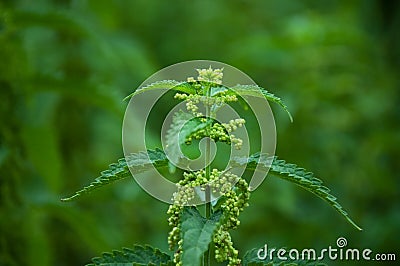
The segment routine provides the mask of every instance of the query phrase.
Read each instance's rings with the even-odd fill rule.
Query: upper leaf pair
[[[233,95],[234,94],[241,96],[263,97],[267,100],[279,104],[283,108],[288,115],[291,121],[293,121],[292,115],[290,113],[285,103],[280,98],[269,92],[265,89],[256,85],[237,85],[230,88],[224,86],[219,84],[212,84],[211,89],[209,96],[213,97],[222,92]],[[125,98],[125,100],[130,98],[136,95],[147,91],[154,90],[164,89],[173,90],[184,93],[189,94],[196,94],[197,92],[196,88],[193,85],[198,83],[198,81],[186,82],[181,82],[173,80],[166,80],[162,81],[155,82],[140,88]]]

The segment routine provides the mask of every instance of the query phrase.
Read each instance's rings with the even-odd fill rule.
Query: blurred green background
[[[250,206],[242,215],[242,226],[232,235],[240,252],[266,244],[277,247],[318,248],[334,246],[338,237],[346,237],[351,248],[371,248],[374,252],[395,253],[400,249],[400,204],[399,200],[400,128],[400,6],[398,1],[158,1],[59,1],[0,1],[0,265],[83,265],[102,252],[135,244],[152,244],[167,252],[167,205],[152,198],[138,187],[132,178],[85,197],[74,203],[61,203],[60,199],[92,181],[110,163],[122,157],[121,130],[123,115],[127,103],[121,100],[154,72],[174,63],[196,59],[216,60],[235,66],[249,75],[256,82],[285,100],[296,120],[291,124],[285,113],[273,104],[277,127],[277,155],[311,170],[324,180],[351,216],[365,231],[357,232],[324,202],[298,187],[270,177],[253,193]]]

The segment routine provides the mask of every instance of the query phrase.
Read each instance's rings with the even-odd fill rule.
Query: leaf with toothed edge
[[[323,182],[319,179],[315,177],[313,173],[307,171],[303,168],[298,167],[297,165],[288,163],[275,157],[268,157],[259,153],[257,153],[247,158],[241,157],[234,158],[232,166],[242,166],[246,165],[246,169],[251,170],[256,170],[257,165],[263,169],[263,168],[274,176],[281,178],[285,180],[296,184],[321,198],[329,204],[345,218],[352,226],[361,231],[362,229],[350,218],[348,214],[338,202],[336,197],[330,194],[330,189],[323,185]]]
[[[296,184],[321,198],[328,203],[343,216],[351,224],[358,230],[363,230],[353,222],[341,205],[337,202],[337,198],[330,194],[330,189],[323,185],[322,181],[314,176],[314,174],[294,164],[285,163],[286,161],[277,159],[277,157],[268,157],[262,154],[256,153],[247,158],[245,157],[237,157],[232,160],[232,167],[242,166],[245,165],[248,170],[255,170],[258,165],[265,170],[269,170],[271,174]],[[117,163],[111,164],[108,170],[102,172],[100,177],[96,178],[91,184],[78,191],[72,196],[62,199],[62,201],[71,201],[81,196],[106,185],[125,178],[131,176],[128,166],[133,167],[139,173],[148,170],[152,163],[155,168],[168,167],[168,160],[164,152],[159,149],[154,150],[149,150],[148,153],[143,152],[130,155],[127,163],[125,158],[119,159]]]
[[[269,92],[265,89],[256,85],[236,85],[231,88],[231,90],[235,91],[238,95],[247,96],[251,96],[260,97],[260,95],[264,96],[268,101],[274,102],[281,106],[288,115],[291,122],[293,122],[293,120],[292,116],[289,111],[288,108],[284,102],[280,98]]]
[[[153,167],[162,167],[167,165],[168,161],[163,151],[159,149],[154,150],[149,150],[146,152],[142,152],[131,154],[125,158],[119,159],[117,163],[110,164],[109,169],[101,172],[101,176],[97,178],[91,183],[80,190],[76,192],[72,196],[62,199],[62,201],[71,201],[78,198],[83,195],[92,192],[92,191],[119,180],[125,179],[126,177],[130,177],[132,174],[129,168],[131,168],[133,174],[143,172],[152,168]]]
[[[204,218],[195,207],[185,207],[181,213],[181,217],[182,223],[181,222],[182,246],[183,252],[181,258],[183,265],[193,265],[191,266],[201,265],[201,258],[203,254],[207,251],[213,235],[218,225],[220,220],[223,216],[221,211],[218,211],[212,214],[212,216],[208,219]]]
[[[159,249],[152,247],[148,245],[143,246],[135,245],[132,249],[128,248],[124,248],[120,251],[115,250],[111,253],[107,252],[103,253],[101,257],[97,257],[92,259],[92,263],[85,266],[122,266],[135,265],[140,266],[144,265],[148,266],[152,265],[163,266],[172,266],[174,265],[169,255],[160,251]]]
[[[141,87],[131,94],[124,98],[124,100],[126,100],[140,93],[141,93],[152,90],[163,89],[170,89],[185,93],[192,94],[194,94],[196,91],[191,85],[189,82],[183,82],[172,80],[164,80],[162,81],[158,81],[145,86]]]
[[[269,170],[272,175],[296,184],[321,198],[332,206],[336,210],[351,224],[358,230],[362,230],[349,216],[342,206],[337,202],[337,198],[331,194],[329,188],[326,187],[321,180],[315,177],[313,173],[307,171],[303,168],[301,168],[294,164],[290,164],[283,160],[277,159],[277,157],[269,157],[256,153],[247,158],[243,157],[239,157],[233,158],[232,163],[233,167],[246,165],[247,170],[255,170],[258,165],[265,170]],[[165,154],[162,150],[157,149],[155,150],[149,150],[148,153],[143,152],[132,154],[128,157],[128,164],[125,158],[118,160],[118,163],[111,164],[108,170],[102,172],[100,177],[96,178],[91,184],[78,191],[72,196],[62,199],[62,201],[71,201],[81,196],[106,185],[125,178],[131,176],[128,166],[131,167],[138,173],[148,170],[151,167],[159,168],[168,166],[168,161]]]
[[[236,85],[230,88],[219,85],[212,89],[212,96],[222,92],[227,92],[229,91],[234,92],[240,95],[260,97],[260,94],[269,101],[274,102],[281,106],[285,111],[288,115],[292,123],[293,119],[285,103],[280,98],[269,92],[265,89],[256,85]],[[193,86],[193,82],[185,82],[173,80],[165,80],[161,81],[158,81],[142,87],[137,90],[123,99],[126,100],[140,93],[147,91],[159,89],[170,89],[181,92],[189,94],[195,94],[196,90]]]

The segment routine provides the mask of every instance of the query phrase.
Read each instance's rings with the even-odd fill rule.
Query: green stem
[[[210,196],[210,189],[208,185],[206,188],[206,209],[206,217],[208,220],[211,216],[212,211],[211,207]],[[209,245],[208,249],[205,253],[204,258],[204,265],[207,266],[211,265],[211,246]]]
[[[205,209],[205,218],[210,219],[212,212],[211,197],[211,193],[209,185],[206,186],[205,195],[205,202],[206,200]],[[206,153],[205,158],[206,164],[205,173],[207,180],[210,180],[211,166],[209,165],[210,161],[211,154],[210,147],[210,139],[206,139]],[[210,266],[211,264],[211,244],[210,244],[207,251],[205,252],[204,259],[204,266]]]
[[[206,141],[205,162],[206,166],[205,170],[206,180],[210,180],[211,167],[210,163],[211,157],[211,141],[209,137]],[[205,210],[205,218],[210,219],[212,212],[211,197],[211,193],[210,188],[211,187],[207,186],[205,192],[205,199],[206,203]],[[209,244],[209,247],[204,256],[204,265],[206,266],[210,266],[211,264],[211,249]],[[206,117],[210,119],[210,106],[206,106]],[[205,95],[209,96],[209,93],[210,89],[208,88]]]
[[[210,188],[211,187],[207,186],[205,192],[206,210],[206,211],[205,215],[208,220],[210,218],[212,213],[211,198],[211,193]],[[206,146],[206,163],[209,164],[211,155],[210,152],[210,139],[207,139]],[[206,177],[208,181],[210,179],[211,167],[210,165],[207,165],[205,171]]]

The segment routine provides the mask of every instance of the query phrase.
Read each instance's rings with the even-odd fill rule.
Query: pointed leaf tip
[[[362,230],[350,217],[337,200],[337,198],[331,194],[329,188],[323,185],[322,181],[314,176],[315,175],[303,168],[298,167],[296,164],[291,164],[274,156],[272,164],[268,163],[264,160],[260,160],[263,154],[254,154],[247,158],[243,157],[234,158],[235,165],[241,166],[246,165],[248,170],[255,170],[258,166],[275,176],[296,184],[321,198],[335,209],[340,214],[355,228],[360,231]]]
[[[64,202],[68,202],[76,199],[97,189],[107,185],[126,178],[132,175],[131,170],[133,174],[140,173],[148,170],[153,167],[160,168],[168,165],[168,161],[164,153],[160,150],[149,150],[145,151],[131,154],[125,158],[119,159],[117,163],[110,164],[109,169],[102,171],[100,176],[96,178],[93,182],[79,190],[69,197],[62,198],[61,201]]]

